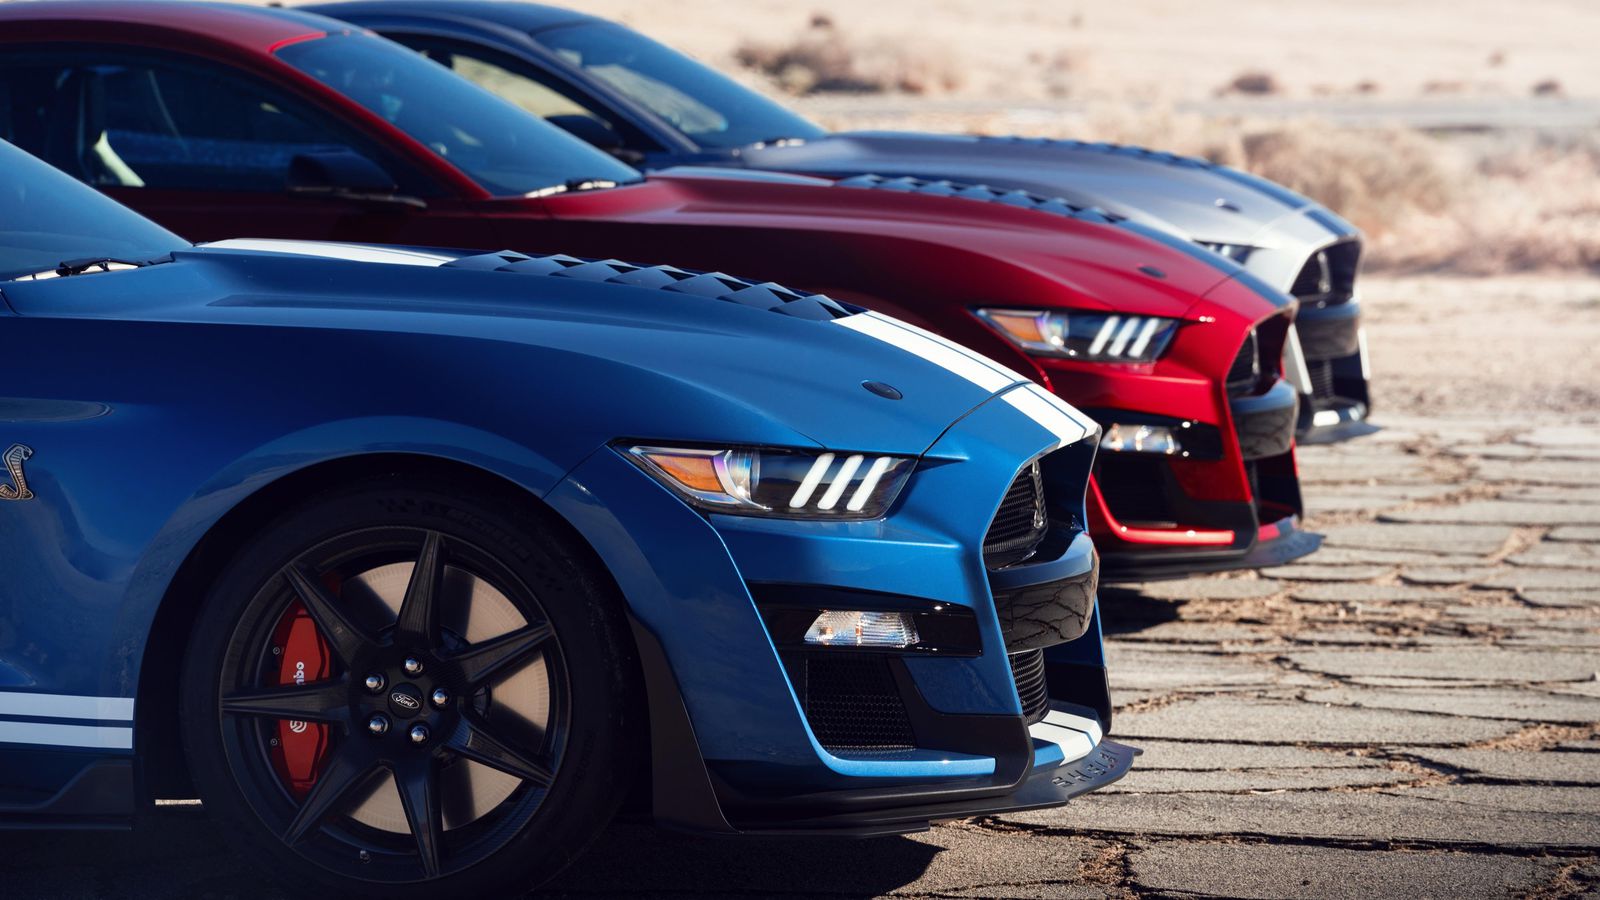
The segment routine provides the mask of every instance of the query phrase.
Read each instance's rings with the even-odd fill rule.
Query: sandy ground
[[[1522,416],[1533,422],[1574,417],[1592,422],[1600,419],[1600,277],[1533,277],[1487,278],[1434,277],[1365,279],[1362,294],[1374,371],[1377,409],[1423,415],[1505,415],[1509,428]]]

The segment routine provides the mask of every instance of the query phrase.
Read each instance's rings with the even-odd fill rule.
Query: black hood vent
[[[868,174],[837,181],[836,186],[849,188],[882,190],[895,192],[947,197],[1013,206],[1098,224],[1111,224],[1123,221],[1121,217],[1094,207],[1077,206],[1059,198],[1048,198],[1021,190],[1004,190],[980,184],[964,184],[944,180],[932,181],[910,177],[893,178]]]
[[[459,258],[442,266],[533,275],[542,275],[668,291],[730,302],[809,320],[827,321],[851,316],[860,310],[845,306],[824,295],[797,292],[771,282],[755,283],[723,274],[698,272],[667,266],[641,266],[614,260],[590,260],[560,254],[535,257],[509,251]]]

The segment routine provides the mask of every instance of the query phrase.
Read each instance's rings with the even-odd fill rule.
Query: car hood
[[[175,253],[172,262],[137,269],[4,285],[17,314],[133,320],[142,325],[220,325],[225,340],[242,326],[279,330],[290,348],[297,332],[316,330],[319,346],[336,329],[354,354],[371,353],[374,366],[393,365],[398,352],[404,366],[438,366],[441,417],[477,401],[450,397],[446,388],[506,395],[532,420],[555,423],[573,458],[615,438],[793,445],[920,455],[956,420],[1026,378],[947,344],[821,297],[715,275],[578,259],[290,241],[225,241]],[[889,400],[863,383],[889,384],[901,397]]]
[[[894,132],[842,133],[807,142],[747,148],[740,153],[745,166],[842,178],[855,174],[905,175],[1020,189],[1100,209],[1196,242],[1260,246],[1299,251],[1302,259],[1320,247],[1356,236],[1353,226],[1317,203],[1265,179],[1203,160],[1129,146],[1079,141]]]
[[[656,172],[644,183],[611,190],[559,195],[542,200],[546,212],[564,222],[606,224],[610,228],[572,230],[590,252],[610,240],[637,238],[637,226],[649,226],[663,253],[700,267],[761,271],[762,260],[816,260],[809,272],[781,271],[788,281],[816,278],[805,286],[873,306],[873,299],[918,293],[983,301],[1014,297],[1013,303],[1064,305],[1179,318],[1218,285],[1245,273],[1238,265],[1166,233],[1041,196],[871,175],[840,180],[685,167]],[[1287,298],[1272,297],[1265,310],[1240,310],[1250,318],[1266,315]]]

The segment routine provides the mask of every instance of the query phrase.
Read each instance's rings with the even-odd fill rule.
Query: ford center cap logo
[[[392,712],[399,718],[408,718],[415,715],[422,708],[422,701],[420,695],[408,685],[398,687],[389,694],[389,701]]]

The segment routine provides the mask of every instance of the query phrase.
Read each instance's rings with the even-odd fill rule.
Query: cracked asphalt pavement
[[[1304,448],[1301,459],[1311,526],[1329,536],[1325,548],[1302,563],[1256,572],[1102,590],[1117,713],[1112,734],[1146,750],[1127,779],[1062,809],[949,823],[917,836],[861,841],[808,839],[705,839],[619,823],[550,887],[550,896],[1047,898],[1204,897],[1575,897],[1600,890],[1600,425],[1526,426],[1526,417],[1424,418],[1393,415],[1380,433],[1338,446]],[[130,833],[7,833],[0,865],[0,898],[152,897],[271,898],[281,896],[225,845],[197,808],[168,806]]]

